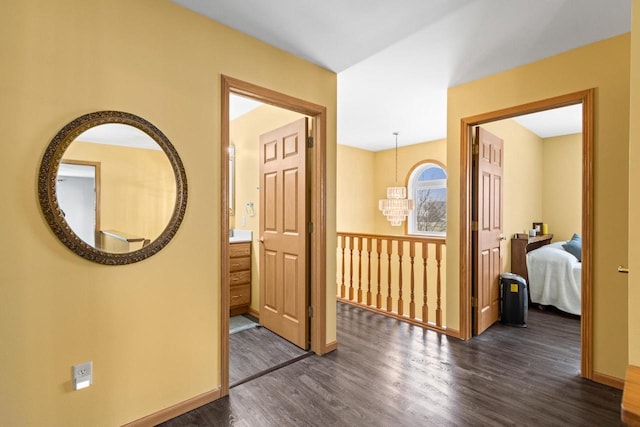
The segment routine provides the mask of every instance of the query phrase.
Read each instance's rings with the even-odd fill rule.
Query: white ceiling
[[[229,109],[229,119],[233,120],[245,114],[262,105],[264,105],[261,102],[241,96],[231,94],[230,98]]]
[[[541,138],[545,138],[582,132],[582,104],[569,106],[521,116],[514,118],[515,121],[535,133]]]
[[[631,0],[405,0],[398,2],[379,0],[326,0],[314,2],[295,0],[172,0],[177,3],[328,69],[338,73],[338,143],[375,150],[390,149],[395,143],[393,132],[400,132],[399,146],[446,138],[446,112],[447,88],[630,31]]]
[[[147,134],[136,127],[124,124],[112,123],[107,123],[90,128],[79,135],[76,140],[87,142],[136,148],[156,150],[161,150],[160,146]]]

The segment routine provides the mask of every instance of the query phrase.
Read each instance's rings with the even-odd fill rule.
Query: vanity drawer
[[[240,271],[238,272],[234,272],[230,274],[230,285],[232,286],[241,284],[250,283],[251,281],[251,271]]]
[[[249,241],[244,243],[236,243],[230,244],[229,255],[231,258],[238,257],[247,257],[251,255],[251,244]]]
[[[250,257],[244,257],[240,258],[231,258],[230,261],[230,272],[233,272],[245,270],[250,270],[251,266],[251,261]]]
[[[240,305],[246,305],[250,303],[251,298],[251,294],[250,285],[241,285],[239,286],[232,286],[230,289],[230,306],[232,307]]]
[[[231,243],[229,247],[229,262],[230,268],[229,277],[230,309],[230,315],[244,314],[249,312],[249,306],[251,302],[251,256],[252,246],[251,242],[239,242],[237,243]]]

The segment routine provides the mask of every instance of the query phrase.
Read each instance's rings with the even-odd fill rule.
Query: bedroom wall
[[[636,166],[640,164],[640,121],[636,119],[640,116],[640,0],[633,0],[632,5],[631,61],[630,118],[629,162],[629,251],[628,266],[630,270],[628,277],[628,317],[629,363],[640,367],[640,309],[640,279],[640,224],[638,220],[640,216],[640,169]]]
[[[581,234],[582,192],[582,133],[543,139],[543,171],[542,192],[543,196],[541,221],[548,224],[549,230],[554,236],[554,241],[570,240],[574,233]]]
[[[590,88],[596,88],[595,100],[594,229],[594,317],[593,331],[594,347],[593,361],[595,372],[617,378],[623,378],[628,356],[627,278],[616,271],[617,266],[627,261],[628,243],[629,68],[630,36],[625,34],[452,88],[448,89],[448,145],[447,154],[449,173],[448,219],[449,223],[447,242],[447,320],[449,327],[459,326],[460,238],[460,119]]]
[[[3,3],[0,19],[0,51],[4,55],[0,75],[0,117],[3,133],[0,172],[4,185],[0,191],[4,205],[0,233],[5,243],[0,251],[0,292],[3,302],[0,311],[0,412],[3,426],[119,426],[204,393],[214,393],[220,385],[220,202],[221,74],[225,74],[327,107],[327,343],[335,340],[335,201],[336,75],[198,15],[167,0],[99,0],[87,2],[27,0]],[[96,264],[78,257],[57,240],[40,213],[37,196],[37,170],[46,146],[62,125],[83,114],[107,108],[131,112],[150,121],[166,134],[180,155],[186,170],[189,193],[185,218],[174,239],[160,253],[139,263],[116,267]],[[94,384],[86,390],[71,391],[71,365],[93,360]]]
[[[236,170],[235,181],[236,185],[235,208],[235,228],[253,231],[252,256],[251,309],[259,313],[259,239],[260,197],[258,188],[260,184],[259,169],[259,138],[262,134],[292,122],[304,116],[298,113],[267,105],[263,105],[230,122],[230,143],[236,146]],[[249,201],[254,203],[255,217],[248,216],[244,208]]]
[[[503,242],[502,265],[502,271],[511,271],[511,239],[515,233],[528,232],[534,222],[541,222],[543,214],[543,193],[542,189],[543,177],[543,146],[542,139],[513,120],[507,119],[481,125],[487,130],[504,140],[504,154],[503,233],[507,240]]]

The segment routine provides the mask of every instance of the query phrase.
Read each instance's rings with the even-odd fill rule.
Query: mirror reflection
[[[118,111],[100,111],[80,116],[63,127],[50,142],[43,155],[38,178],[38,195],[44,217],[58,239],[77,255],[94,262],[110,265],[124,265],[144,260],[164,248],[175,235],[182,221],[186,209],[187,195],[186,174],[179,155],[167,137],[151,123],[136,115]]]
[[[175,178],[169,160],[160,147],[148,134],[132,126],[118,123],[97,125],[82,133],[72,142],[64,153],[57,175],[56,195],[65,220],[78,237],[88,244],[103,251],[113,253],[125,253],[140,249],[158,237],[169,222],[175,202],[176,194]]]

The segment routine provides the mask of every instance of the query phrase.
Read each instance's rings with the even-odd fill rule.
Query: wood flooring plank
[[[232,389],[229,397],[221,399],[168,422],[163,426],[435,426],[620,426],[621,391],[579,377],[580,351],[580,320],[531,309],[527,328],[517,328],[496,324],[481,335],[466,342],[417,327],[345,304],[337,303],[339,350],[322,357],[312,356]]]
[[[259,326],[232,334],[229,340],[229,376],[231,385],[251,376],[305,354],[307,352],[285,340],[262,326]]]

